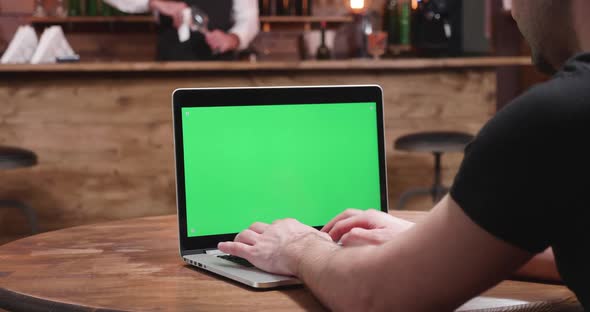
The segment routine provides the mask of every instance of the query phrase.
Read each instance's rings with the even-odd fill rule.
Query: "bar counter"
[[[137,62],[81,63],[38,65],[0,65],[0,73],[25,72],[198,72],[219,71],[223,72],[242,71],[328,71],[367,70],[376,71],[399,70],[428,70],[474,68],[492,68],[504,66],[522,66],[531,65],[530,57],[474,57],[472,58],[409,59],[385,60],[356,59],[352,60],[318,61],[272,61],[250,62],[243,61],[237,62]]]
[[[45,65],[0,65],[0,145],[18,146],[34,150],[38,155],[40,164],[32,169],[1,172],[0,198],[12,197],[27,202],[38,211],[41,229],[48,230],[118,219],[175,213],[175,190],[171,108],[171,92],[179,87],[199,87],[378,84],[384,88],[385,121],[390,207],[394,207],[400,194],[409,188],[432,185],[433,155],[401,153],[393,150],[393,140],[402,135],[419,131],[438,130],[464,131],[475,134],[496,111],[496,69],[507,66],[530,66],[529,58],[514,57],[502,58],[478,58],[374,60],[275,62],[88,63]],[[451,183],[462,158],[461,153],[443,156],[443,175],[446,186]],[[26,223],[17,211],[7,211],[1,225],[8,231],[27,231]],[[431,207],[432,201],[426,197],[409,203],[408,209],[426,209]]]

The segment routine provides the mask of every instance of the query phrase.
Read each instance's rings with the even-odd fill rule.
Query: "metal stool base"
[[[31,228],[31,233],[35,235],[38,231],[38,229],[37,216],[35,212],[31,207],[24,203],[19,201],[11,200],[0,200],[0,207],[13,208],[17,208],[21,210],[26,215],[29,220],[29,221]]]
[[[436,204],[445,194],[449,192],[449,188],[442,186],[441,167],[441,162],[442,152],[434,152],[433,154],[435,159],[434,170],[434,181],[433,186],[428,188],[424,187],[412,189],[403,193],[400,197],[396,209],[401,211],[406,204],[408,200],[412,197],[423,195],[431,195],[433,199],[433,203]]]

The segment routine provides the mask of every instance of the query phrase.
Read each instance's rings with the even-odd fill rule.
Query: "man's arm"
[[[378,245],[384,244],[392,239],[400,233],[415,225],[411,222],[400,219],[379,211],[373,210],[364,211],[353,209],[348,209],[329,222],[321,231],[328,233],[334,241],[338,241],[344,246],[355,246]],[[542,253],[538,254],[516,272],[515,276],[520,278],[556,282],[561,282],[561,278],[557,268],[552,248],[549,248]]]
[[[297,227],[290,222],[290,233],[284,235],[285,224],[280,222],[273,224],[253,235],[238,235],[235,242],[223,243],[218,246],[222,251],[246,258],[262,269],[273,272],[294,274],[299,277],[327,307],[337,310],[390,310],[413,311],[452,310],[471,298],[501,281],[530,259],[532,254],[499,240],[475,224],[448,195],[441,201],[424,221],[401,233],[385,244],[373,246],[342,248],[320,235]]]
[[[128,13],[145,13],[150,11],[150,0],[105,0],[103,1],[123,12]]]
[[[546,281],[555,282],[562,282],[561,277],[557,269],[554,255],[553,250],[550,248],[544,252],[537,255],[526,264],[517,271],[515,275],[522,278],[529,279]]]
[[[260,28],[258,5],[258,1],[254,0],[241,0],[237,1],[233,1],[232,15],[235,22],[233,27],[227,33],[236,35],[239,39],[239,44],[238,49],[243,50],[247,48],[258,33]]]
[[[220,30],[213,30],[206,34],[206,41],[213,51],[220,53],[237,50],[243,50],[247,48],[258,33],[259,29],[259,21],[258,2],[255,0],[241,0],[237,1],[233,1],[232,14],[235,22],[234,25],[227,33]]]
[[[144,13],[152,11],[158,14],[162,14],[171,17],[174,25],[177,29],[181,25],[183,20],[182,13],[183,10],[188,7],[186,3],[179,1],[157,0],[104,0],[105,2],[123,12],[135,14],[136,13]]]

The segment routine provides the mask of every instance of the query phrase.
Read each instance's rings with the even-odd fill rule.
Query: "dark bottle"
[[[410,0],[399,0],[398,6],[399,26],[399,43],[402,45],[411,45],[411,17],[412,13]]]
[[[80,16],[81,14],[81,7],[80,0],[69,0],[68,7],[68,16]]]
[[[296,14],[299,16],[311,16],[311,0],[297,0],[295,1],[296,9]]]
[[[294,1],[295,5],[295,12],[297,16],[303,16],[303,0],[296,0]]]
[[[388,33],[388,45],[395,45],[399,44],[399,29],[398,24],[399,26],[398,9],[398,0],[386,0],[384,7],[383,26],[383,30]]]
[[[277,0],[276,10],[277,14],[283,16],[288,15],[288,8],[289,0]]]
[[[97,16],[98,14],[98,0],[86,0],[86,7],[85,5],[86,10],[85,15],[88,16]]]
[[[329,48],[327,47],[326,42],[326,27],[327,23],[325,21],[321,23],[321,41],[320,45],[317,50],[316,57],[319,60],[327,60],[331,58],[331,52]]]
[[[280,15],[289,16],[295,16],[296,14],[296,1],[294,0],[280,0]]]
[[[270,15],[271,9],[270,10],[271,1],[269,0],[259,0],[259,11],[261,16],[266,16]]]
[[[280,0],[269,0],[269,2],[268,15],[273,16],[274,16],[278,15],[278,11],[279,1],[282,1]]]

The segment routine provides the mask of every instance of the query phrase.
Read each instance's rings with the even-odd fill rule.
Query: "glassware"
[[[208,24],[209,26],[209,17],[207,13],[206,13],[197,6],[191,6],[191,13],[190,30],[194,32],[199,32],[204,35],[207,35],[209,32]],[[213,55],[217,55],[221,53],[215,49],[212,51]]]
[[[67,17],[68,13],[66,9],[64,4],[64,0],[58,0],[54,15],[58,17]]]
[[[388,36],[386,32],[382,31],[374,31],[368,35],[367,40],[367,50],[368,54],[372,56],[376,60],[380,59],[381,56],[385,54],[387,46],[387,40]]]
[[[44,6],[43,0],[36,0],[35,3],[35,7],[33,12],[33,16],[38,17],[43,17],[47,16],[46,10]]]
[[[382,31],[383,27],[382,18],[380,15],[375,12],[368,12],[366,16],[364,31],[366,38],[366,47],[367,53],[375,59],[379,59],[386,52],[387,46],[387,42],[388,36],[386,32]]]
[[[192,17],[190,29],[194,32],[199,32],[203,34],[207,34],[209,31],[208,27],[209,21],[209,16],[202,10],[198,7],[196,6],[192,6],[191,9],[191,17]]]

